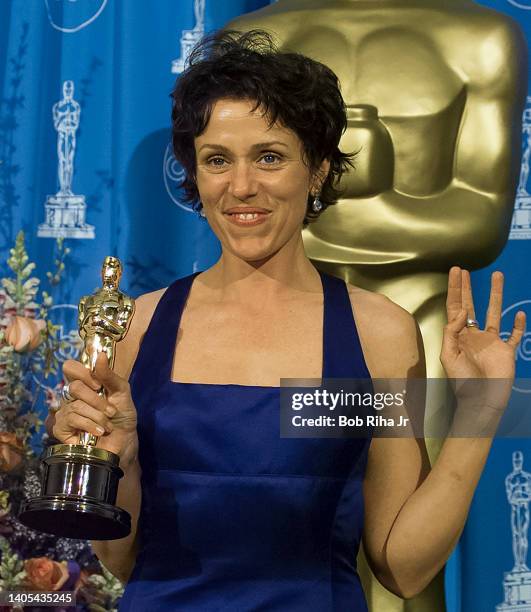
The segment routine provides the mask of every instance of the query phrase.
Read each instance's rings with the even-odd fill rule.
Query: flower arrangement
[[[41,281],[33,275],[35,264],[30,262],[25,248],[24,235],[21,231],[7,261],[11,276],[0,281],[0,591],[75,591],[77,605],[64,609],[96,612],[115,609],[123,590],[122,584],[104,568],[93,554],[88,542],[57,537],[32,530],[21,524],[16,517],[23,500],[40,495],[40,474],[39,457],[48,440],[40,414],[43,404],[52,410],[59,406],[59,394],[63,384],[59,374],[60,358],[65,342],[60,336],[60,328],[51,321],[49,314],[54,302],[51,293],[40,291]],[[60,284],[65,268],[65,259],[70,252],[61,238],[56,243],[55,271],[46,273],[52,291]],[[24,610],[40,610],[25,605]]]

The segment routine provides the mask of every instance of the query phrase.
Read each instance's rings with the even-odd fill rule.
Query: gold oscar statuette
[[[56,444],[45,450],[42,460],[41,496],[27,500],[21,509],[19,520],[28,527],[62,537],[81,539],[106,540],[124,538],[130,533],[130,514],[115,505],[119,480],[123,475],[117,454],[97,447],[98,437],[86,432],[80,432],[78,444]],[[83,348],[80,359],[84,366],[93,371],[98,353],[106,352],[111,370],[114,364],[116,343],[124,338],[129,328],[135,309],[135,301],[118,289],[123,267],[116,257],[106,257],[102,267],[102,287],[79,301],[78,313],[79,334],[83,341]],[[104,395],[103,388],[99,393]]]

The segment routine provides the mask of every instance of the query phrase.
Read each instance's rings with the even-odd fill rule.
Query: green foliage
[[[53,304],[52,297],[43,290],[40,303],[38,303],[40,280],[32,274],[37,266],[30,261],[26,250],[24,232],[20,231],[16,236],[15,246],[11,249],[7,264],[12,273],[12,277],[1,279],[2,292],[4,296],[4,308],[14,315],[29,318],[37,317],[45,321],[45,328],[41,332],[41,342],[37,349],[28,353],[18,353],[6,340],[5,320],[0,333],[0,365],[4,375],[4,384],[0,393],[0,430],[14,433],[25,443],[38,431],[43,422],[32,408],[37,400],[38,390],[32,382],[31,375],[45,378],[58,372],[58,353],[63,347],[63,343],[58,337],[59,326],[54,325],[48,318],[49,309]],[[64,247],[64,242],[62,238],[57,240],[56,272],[48,274],[57,285],[65,268],[64,259],[70,250]]]
[[[34,362],[34,373],[41,372],[45,378],[58,373],[59,363],[57,356],[65,343],[58,338],[59,326],[54,325],[48,318],[49,309],[53,306],[53,300],[50,294],[43,290],[40,308],[39,317],[46,321],[46,328],[43,332],[44,339],[38,350],[41,359]],[[53,272],[48,271],[46,274],[50,284],[53,287],[57,286],[60,282],[65,269],[65,259],[72,249],[64,246],[64,238],[58,238],[56,242],[56,252],[55,260],[56,270]]]
[[[14,302],[16,309],[16,314],[23,316],[26,308],[32,308],[37,306],[34,301],[38,291],[40,280],[35,277],[31,277],[31,274],[36,267],[34,263],[29,262],[29,258],[25,248],[25,239],[24,232],[20,231],[17,236],[14,248],[10,249],[10,256],[7,261],[8,266],[15,275],[13,279],[3,278],[1,283],[7,294]]]
[[[37,554],[35,548],[39,535],[34,532],[26,538],[20,523],[13,530],[14,516],[22,499],[38,494],[38,458],[30,445],[30,439],[36,434],[42,434],[42,424],[36,407],[43,388],[53,398],[58,389],[43,382],[48,378],[59,373],[60,356],[67,348],[67,342],[60,339],[60,327],[52,323],[49,314],[54,302],[50,293],[41,289],[40,280],[33,275],[36,265],[30,261],[26,250],[23,232],[19,232],[7,262],[11,276],[0,280],[0,432],[14,433],[23,444],[24,462],[15,465],[12,473],[0,473],[0,518],[7,537],[0,535],[0,590],[24,591],[27,587],[27,577],[23,561],[34,556],[44,556],[52,560],[64,560],[65,556],[78,564],[89,563],[92,569],[95,560],[86,542],[83,549],[69,544],[63,545],[59,554],[59,540],[55,539]],[[118,601],[123,591],[123,584],[102,566],[101,574],[91,574],[78,591],[78,609],[105,612],[116,610]],[[13,316],[44,321],[39,345],[31,351],[27,346],[18,353],[14,347],[18,343],[5,332]],[[52,292],[62,280],[66,268],[65,261],[71,249],[65,247],[63,239],[57,239],[53,271],[46,274]]]
[[[101,574],[91,574],[82,590],[82,595],[89,601],[88,608],[91,612],[115,612],[117,609],[118,601],[123,593],[123,584],[100,563]]]
[[[32,408],[37,398],[38,392],[31,383],[30,375],[45,379],[58,373],[59,367],[58,353],[65,347],[65,342],[59,338],[59,326],[52,323],[47,316],[54,301],[48,292],[42,290],[40,303],[38,303],[40,280],[32,275],[36,265],[30,261],[26,251],[24,234],[21,230],[17,236],[15,246],[11,249],[7,264],[13,275],[11,278],[2,278],[1,284],[5,298],[5,307],[18,316],[32,318],[37,317],[45,322],[45,327],[41,331],[41,342],[37,349],[29,353],[19,353],[5,341],[5,328],[0,331],[0,365],[5,374],[5,383],[0,394],[0,430],[13,432],[25,442],[40,428],[42,422]],[[56,271],[46,273],[52,286],[58,284],[65,269],[64,261],[70,250],[64,246],[64,239],[58,238],[56,245]]]
[[[10,506],[9,505],[9,493],[8,491],[0,490],[0,510],[8,510]]]
[[[61,280],[61,277],[65,269],[65,264],[64,262],[67,255],[71,252],[70,248],[64,246],[64,239],[60,237],[57,240],[56,247],[57,245],[57,254],[54,261],[56,268],[55,272],[47,272],[46,274],[49,282],[51,286],[55,286],[59,284]]]
[[[1,556],[0,565],[0,590],[5,591],[21,590],[26,576],[23,560],[13,551],[6,537],[0,536],[0,552]]]

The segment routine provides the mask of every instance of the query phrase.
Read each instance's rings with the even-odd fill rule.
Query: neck
[[[218,294],[219,301],[237,302],[262,307],[269,303],[273,304],[281,300],[299,297],[305,293],[322,293],[322,287],[319,274],[304,252],[302,236],[299,232],[276,253],[261,261],[247,261],[224,248],[221,257],[215,265],[202,275],[205,283]]]

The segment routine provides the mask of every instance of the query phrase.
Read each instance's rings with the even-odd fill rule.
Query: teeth
[[[235,216],[240,219],[243,220],[250,220],[255,219],[259,216],[258,215],[257,213],[245,213],[241,214],[236,214]]]

